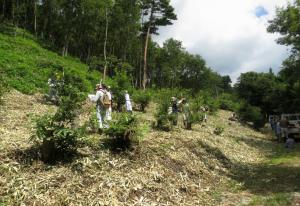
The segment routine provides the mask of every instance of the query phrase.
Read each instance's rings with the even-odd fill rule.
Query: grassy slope
[[[299,153],[299,145],[292,153],[282,149],[283,145],[272,141],[263,134],[236,122],[228,122],[231,112],[221,111],[214,117],[210,117],[207,124],[195,125],[192,131],[186,131],[178,128],[171,132],[151,131],[141,144],[139,149],[133,152],[114,154],[102,146],[106,138],[97,134],[92,134],[87,137],[87,144],[79,150],[81,155],[72,162],[55,165],[46,165],[38,160],[36,151],[28,140],[30,136],[30,115],[54,111],[55,108],[42,104],[40,95],[29,96],[13,91],[5,97],[5,103],[0,110],[0,206],[2,201],[5,205],[18,205],[23,203],[27,205],[91,205],[95,204],[106,205],[226,205],[292,205],[291,197],[300,190],[300,180],[299,165],[292,165],[283,159],[290,155],[296,157]],[[154,108],[152,104],[147,113],[139,114],[141,121],[152,122]],[[218,136],[214,135],[213,131],[216,125],[224,126],[225,132]],[[85,118],[90,115],[86,108]]]
[[[39,91],[43,92],[47,91],[47,81],[53,72],[60,71],[64,68],[65,72],[71,73],[84,83],[81,89],[87,91],[93,89],[92,85],[96,82],[99,77],[98,72],[89,72],[87,66],[77,59],[69,57],[64,58],[55,53],[43,48],[35,39],[34,37],[23,30],[9,27],[3,29],[3,24],[0,31],[0,70],[5,76],[10,86],[24,93],[28,93],[30,94]]]

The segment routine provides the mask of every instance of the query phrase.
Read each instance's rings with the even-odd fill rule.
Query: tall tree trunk
[[[66,34],[65,39],[62,50],[62,56],[67,56],[68,54],[68,37]]]
[[[107,71],[107,59],[106,48],[107,44],[108,28],[108,14],[107,9],[106,7],[105,11],[106,25],[105,30],[105,34],[104,49],[104,62],[105,60],[103,75],[103,80],[105,80]]]
[[[5,16],[6,4],[6,0],[3,0],[2,11],[4,19],[6,15]]]
[[[143,87],[144,91],[146,89],[147,79],[147,58],[148,46],[150,34],[150,31],[151,25],[149,25],[146,36],[145,44],[144,49],[144,62],[143,73],[144,71],[143,80]]]
[[[91,45],[89,44],[88,48],[88,52],[86,60],[86,63],[88,63],[89,58],[90,60],[91,49]]]
[[[36,37],[37,35],[37,2],[38,1],[34,0],[34,30]]]
[[[11,15],[12,21],[14,24],[14,15],[15,17],[14,10],[14,1],[12,1],[11,4]]]

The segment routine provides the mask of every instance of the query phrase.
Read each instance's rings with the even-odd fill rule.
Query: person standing
[[[132,106],[130,97],[127,90],[125,92],[125,97],[126,111],[130,113],[132,113]]]
[[[109,126],[105,123],[106,119],[106,110],[104,106],[101,101],[103,100],[105,90],[101,84],[97,84],[96,87],[96,95],[89,95],[89,97],[92,102],[96,102],[96,112],[99,125],[99,129],[107,128]]]
[[[109,107],[108,108],[107,110],[106,108],[106,117],[108,121],[111,121],[112,119],[112,96],[110,88],[110,86],[107,86],[106,90],[110,103]]]
[[[56,74],[54,75],[50,78],[48,79],[49,91],[49,100],[52,101],[56,101],[58,99],[57,92],[58,94],[57,89],[57,77],[56,77],[57,75]]]
[[[280,140],[281,134],[281,130],[279,118],[276,123],[276,134],[277,140]]]
[[[171,112],[169,112],[169,115],[172,115],[172,123],[173,125],[177,125],[178,121],[178,114],[179,110],[178,106],[179,104],[176,97],[172,97],[171,100]]]
[[[288,129],[289,123],[287,119],[287,117],[282,117],[280,121],[281,134],[282,138],[284,138],[288,139]]]
[[[183,121],[185,129],[191,129],[191,113],[189,105],[186,99],[187,98],[182,98],[181,103],[182,101],[182,107],[183,117]]]

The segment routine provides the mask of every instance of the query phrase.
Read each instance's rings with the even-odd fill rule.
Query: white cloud
[[[267,71],[271,66],[275,71],[279,71],[282,60],[286,58],[288,54],[287,48],[276,44],[275,40],[279,36],[267,33],[266,29],[268,24],[268,21],[274,17],[276,6],[283,6],[287,4],[286,0],[196,0],[170,0],[175,9],[178,19],[172,26],[164,27],[160,29],[160,35],[154,38],[161,44],[165,40],[169,38],[174,38],[182,41],[184,46],[189,52],[202,55],[208,65],[223,75],[230,75],[235,82],[240,73],[253,70],[258,71]],[[255,14],[257,7],[262,7],[269,13],[259,18]]]

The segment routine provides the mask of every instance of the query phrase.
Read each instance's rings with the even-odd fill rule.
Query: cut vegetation
[[[1,108],[0,149],[0,195],[3,205],[26,204],[49,205],[91,205],[95,204],[106,205],[217,205],[292,205],[293,201],[297,201],[298,193],[300,189],[299,156],[299,146],[291,152],[284,149],[282,145],[272,141],[270,136],[265,135],[239,123],[228,121],[231,112],[221,111],[215,116],[211,116],[209,123],[197,124],[192,131],[186,131],[178,128],[169,133],[165,132],[151,131],[135,150],[115,153],[105,147],[106,137],[95,134],[88,135],[76,158],[71,162],[64,162],[54,165],[44,164],[39,158],[39,153],[28,140],[31,134],[31,117],[47,112],[55,113],[55,107],[41,104],[41,95],[28,96],[12,90],[4,99],[5,103]],[[151,123],[154,104],[144,113],[137,114],[140,121]],[[216,124],[225,129],[220,135],[214,135]],[[84,120],[87,114],[81,114]]]

